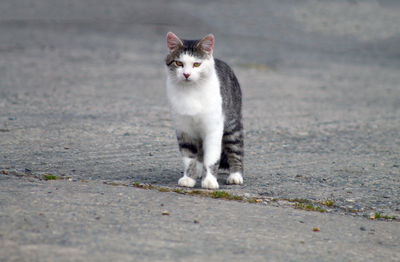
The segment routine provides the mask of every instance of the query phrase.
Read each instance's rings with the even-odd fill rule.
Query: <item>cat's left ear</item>
[[[208,35],[199,41],[199,44],[198,44],[201,48],[202,49],[210,55],[212,55],[214,47],[214,35],[212,34],[210,34]]]

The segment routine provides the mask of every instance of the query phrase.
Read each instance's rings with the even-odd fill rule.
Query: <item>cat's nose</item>
[[[183,73],[183,75],[184,75],[186,79],[188,79],[190,75],[190,73]]]

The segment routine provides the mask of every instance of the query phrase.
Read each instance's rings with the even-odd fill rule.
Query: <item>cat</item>
[[[182,40],[170,31],[167,35],[167,47],[169,52],[165,60],[167,75],[166,88],[172,116],[175,126],[179,149],[183,159],[184,170],[183,175],[178,181],[178,186],[189,187],[195,187],[197,177],[202,177],[201,188],[218,189],[219,185],[217,179],[218,168],[229,169],[229,175],[226,181],[227,184],[243,184],[243,176],[244,139],[241,108],[242,104],[242,96],[239,83],[232,69],[224,62],[213,57],[213,53],[215,38],[211,33],[200,40]]]

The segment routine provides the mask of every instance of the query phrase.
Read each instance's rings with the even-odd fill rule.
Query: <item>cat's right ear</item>
[[[183,45],[182,41],[173,33],[172,32],[168,32],[167,35],[167,46],[169,51],[172,52],[178,48],[179,47]]]

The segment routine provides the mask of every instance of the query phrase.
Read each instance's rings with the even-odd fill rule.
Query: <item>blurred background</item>
[[[165,94],[164,58],[166,54],[165,34],[171,30],[183,39],[200,38],[211,32],[216,36],[215,56],[228,62],[237,74],[244,93],[244,118],[246,133],[246,165],[245,184],[241,187],[222,186],[226,190],[283,198],[292,197],[315,199],[333,198],[339,206],[362,213],[374,209],[391,214],[399,214],[400,160],[400,1],[391,0],[339,0],[333,1],[301,0],[207,1],[49,0],[15,0],[0,2],[0,169],[27,172],[50,172],[80,180],[121,181],[175,186],[182,170]]]
[[[16,0],[18,1],[2,1],[1,5],[2,49],[45,47],[71,48],[77,45],[83,49],[87,49],[113,47],[107,42],[139,48],[143,48],[142,53],[146,51],[162,55],[165,51],[162,39],[168,30],[172,30],[183,37],[190,38],[198,38],[212,31],[218,38],[217,53],[226,59],[241,61],[246,60],[276,66],[293,66],[314,64],[322,60],[336,62],[340,61],[399,65],[399,16],[400,2],[393,0],[380,0],[368,1],[348,0],[326,1],[322,0],[296,1],[252,1],[245,3],[238,1],[203,1],[199,3],[195,1],[129,1],[125,0],[107,1],[92,0],[74,1]],[[113,51],[123,52],[121,45]]]

